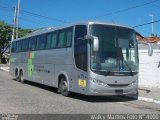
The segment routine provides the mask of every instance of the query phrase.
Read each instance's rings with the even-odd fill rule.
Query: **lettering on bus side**
[[[28,76],[31,77],[33,73],[34,69],[34,67],[33,63],[32,63],[35,56],[36,55],[32,52],[28,52]]]

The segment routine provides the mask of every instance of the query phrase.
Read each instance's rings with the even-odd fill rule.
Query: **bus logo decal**
[[[33,52],[29,53],[31,52],[28,52],[28,76],[31,77],[34,70],[34,66],[32,62],[33,62],[34,57],[34,53]]]
[[[78,82],[79,87],[81,87],[85,88],[86,86],[86,80],[79,79]]]

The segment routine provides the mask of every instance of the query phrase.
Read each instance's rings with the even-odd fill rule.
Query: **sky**
[[[62,26],[70,23],[74,23],[82,21],[91,20],[96,20],[101,21],[112,22],[124,25],[131,27],[142,24],[146,23],[151,22],[152,18],[150,14],[154,15],[153,18],[155,20],[160,20],[160,0],[20,0],[20,7],[19,26],[23,28],[30,28],[34,29],[47,27]],[[13,10],[13,6],[17,5],[17,0],[0,0],[0,20],[2,20],[11,25],[13,25],[13,16],[14,12]],[[150,25],[147,25],[135,28],[135,30],[144,36],[149,36],[152,32],[152,24],[148,24]],[[154,34],[160,36],[160,22],[158,22],[153,24],[154,26]],[[152,1],[156,1],[151,4],[149,4],[139,7],[127,10],[123,10],[125,9],[144,4]],[[34,15],[34,13],[35,13],[45,17],[44,18]],[[121,10],[119,11],[122,11],[115,14],[115,12]],[[96,17],[98,18],[94,19],[92,19]],[[101,16],[102,17],[97,17],[97,16]]]

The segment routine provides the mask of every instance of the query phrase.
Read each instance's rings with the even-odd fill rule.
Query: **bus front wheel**
[[[66,78],[62,77],[60,81],[59,89],[62,95],[67,97],[68,95],[69,97],[70,93],[68,89],[68,84]]]

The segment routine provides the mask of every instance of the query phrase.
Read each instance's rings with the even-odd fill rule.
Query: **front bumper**
[[[113,87],[109,86],[105,86],[99,85],[91,81],[90,82],[88,89],[86,93],[86,95],[98,96],[102,96],[115,95],[124,95],[137,94],[138,92],[138,81],[136,81],[136,83],[132,85],[124,86],[115,86]]]

